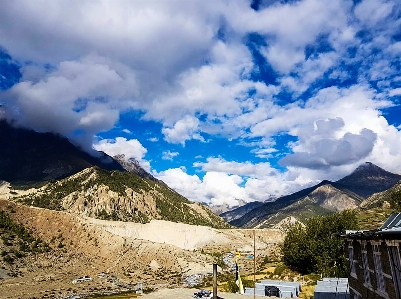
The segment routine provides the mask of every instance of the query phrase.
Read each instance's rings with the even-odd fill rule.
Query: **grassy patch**
[[[97,298],[118,299],[127,299],[139,297],[139,295],[134,291],[130,291],[126,292],[123,292],[118,294],[106,295],[98,294],[92,295],[86,298],[92,299]]]

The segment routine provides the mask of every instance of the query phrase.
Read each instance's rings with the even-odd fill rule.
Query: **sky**
[[[12,121],[14,125],[30,128],[40,132],[54,132],[63,135],[88,152],[103,151],[110,155],[124,154],[127,159],[134,158],[148,171],[190,200],[209,204],[235,206],[245,202],[270,200],[297,191],[326,179],[335,181],[349,174],[362,163],[369,161],[391,172],[401,173],[401,4],[396,0],[306,0],[292,1],[256,0],[158,0],[113,1],[99,0],[35,0],[0,0],[0,117]]]

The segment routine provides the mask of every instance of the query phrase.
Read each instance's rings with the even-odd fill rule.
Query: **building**
[[[324,278],[318,281],[314,293],[314,299],[350,299],[348,280],[347,278]]]
[[[348,231],[341,236],[345,239],[345,247],[349,262],[350,270],[349,279],[350,299],[401,299],[401,269],[400,254],[401,232],[401,213],[393,213],[386,221],[380,229],[369,231]]]
[[[263,280],[259,283],[255,283],[255,288],[256,296],[265,296],[283,298],[297,298],[301,291],[301,284],[298,282],[292,282],[276,280]],[[254,288],[245,288],[245,295],[254,295]]]

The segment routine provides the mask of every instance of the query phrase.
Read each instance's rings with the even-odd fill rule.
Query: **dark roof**
[[[349,231],[344,232],[346,233],[339,234],[340,237],[348,238],[361,239],[375,239],[384,237],[393,239],[396,238],[401,239],[401,213],[393,213],[385,222],[379,229],[363,231],[359,230]]]

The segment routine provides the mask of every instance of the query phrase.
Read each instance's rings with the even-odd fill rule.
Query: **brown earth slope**
[[[155,288],[171,286],[182,286],[184,278],[193,275],[204,275],[212,270],[211,264],[216,261],[216,253],[231,253],[238,249],[245,253],[251,253],[253,249],[253,233],[249,230],[227,230],[175,223],[157,221],[142,225],[134,223],[93,219],[71,214],[67,212],[50,210],[25,206],[3,199],[0,203],[0,209],[7,212],[10,218],[30,229],[35,236],[50,244],[52,249],[49,253],[30,254],[11,264],[1,261],[0,298],[64,298],[69,295],[99,292],[109,290],[123,290],[142,281],[145,288]],[[256,247],[261,257],[269,253],[271,248],[283,239],[283,234],[277,230],[257,230]],[[93,281],[73,284],[72,280],[86,275],[92,277]],[[98,277],[99,273],[104,273],[103,277]],[[6,246],[0,242],[1,249]]]

